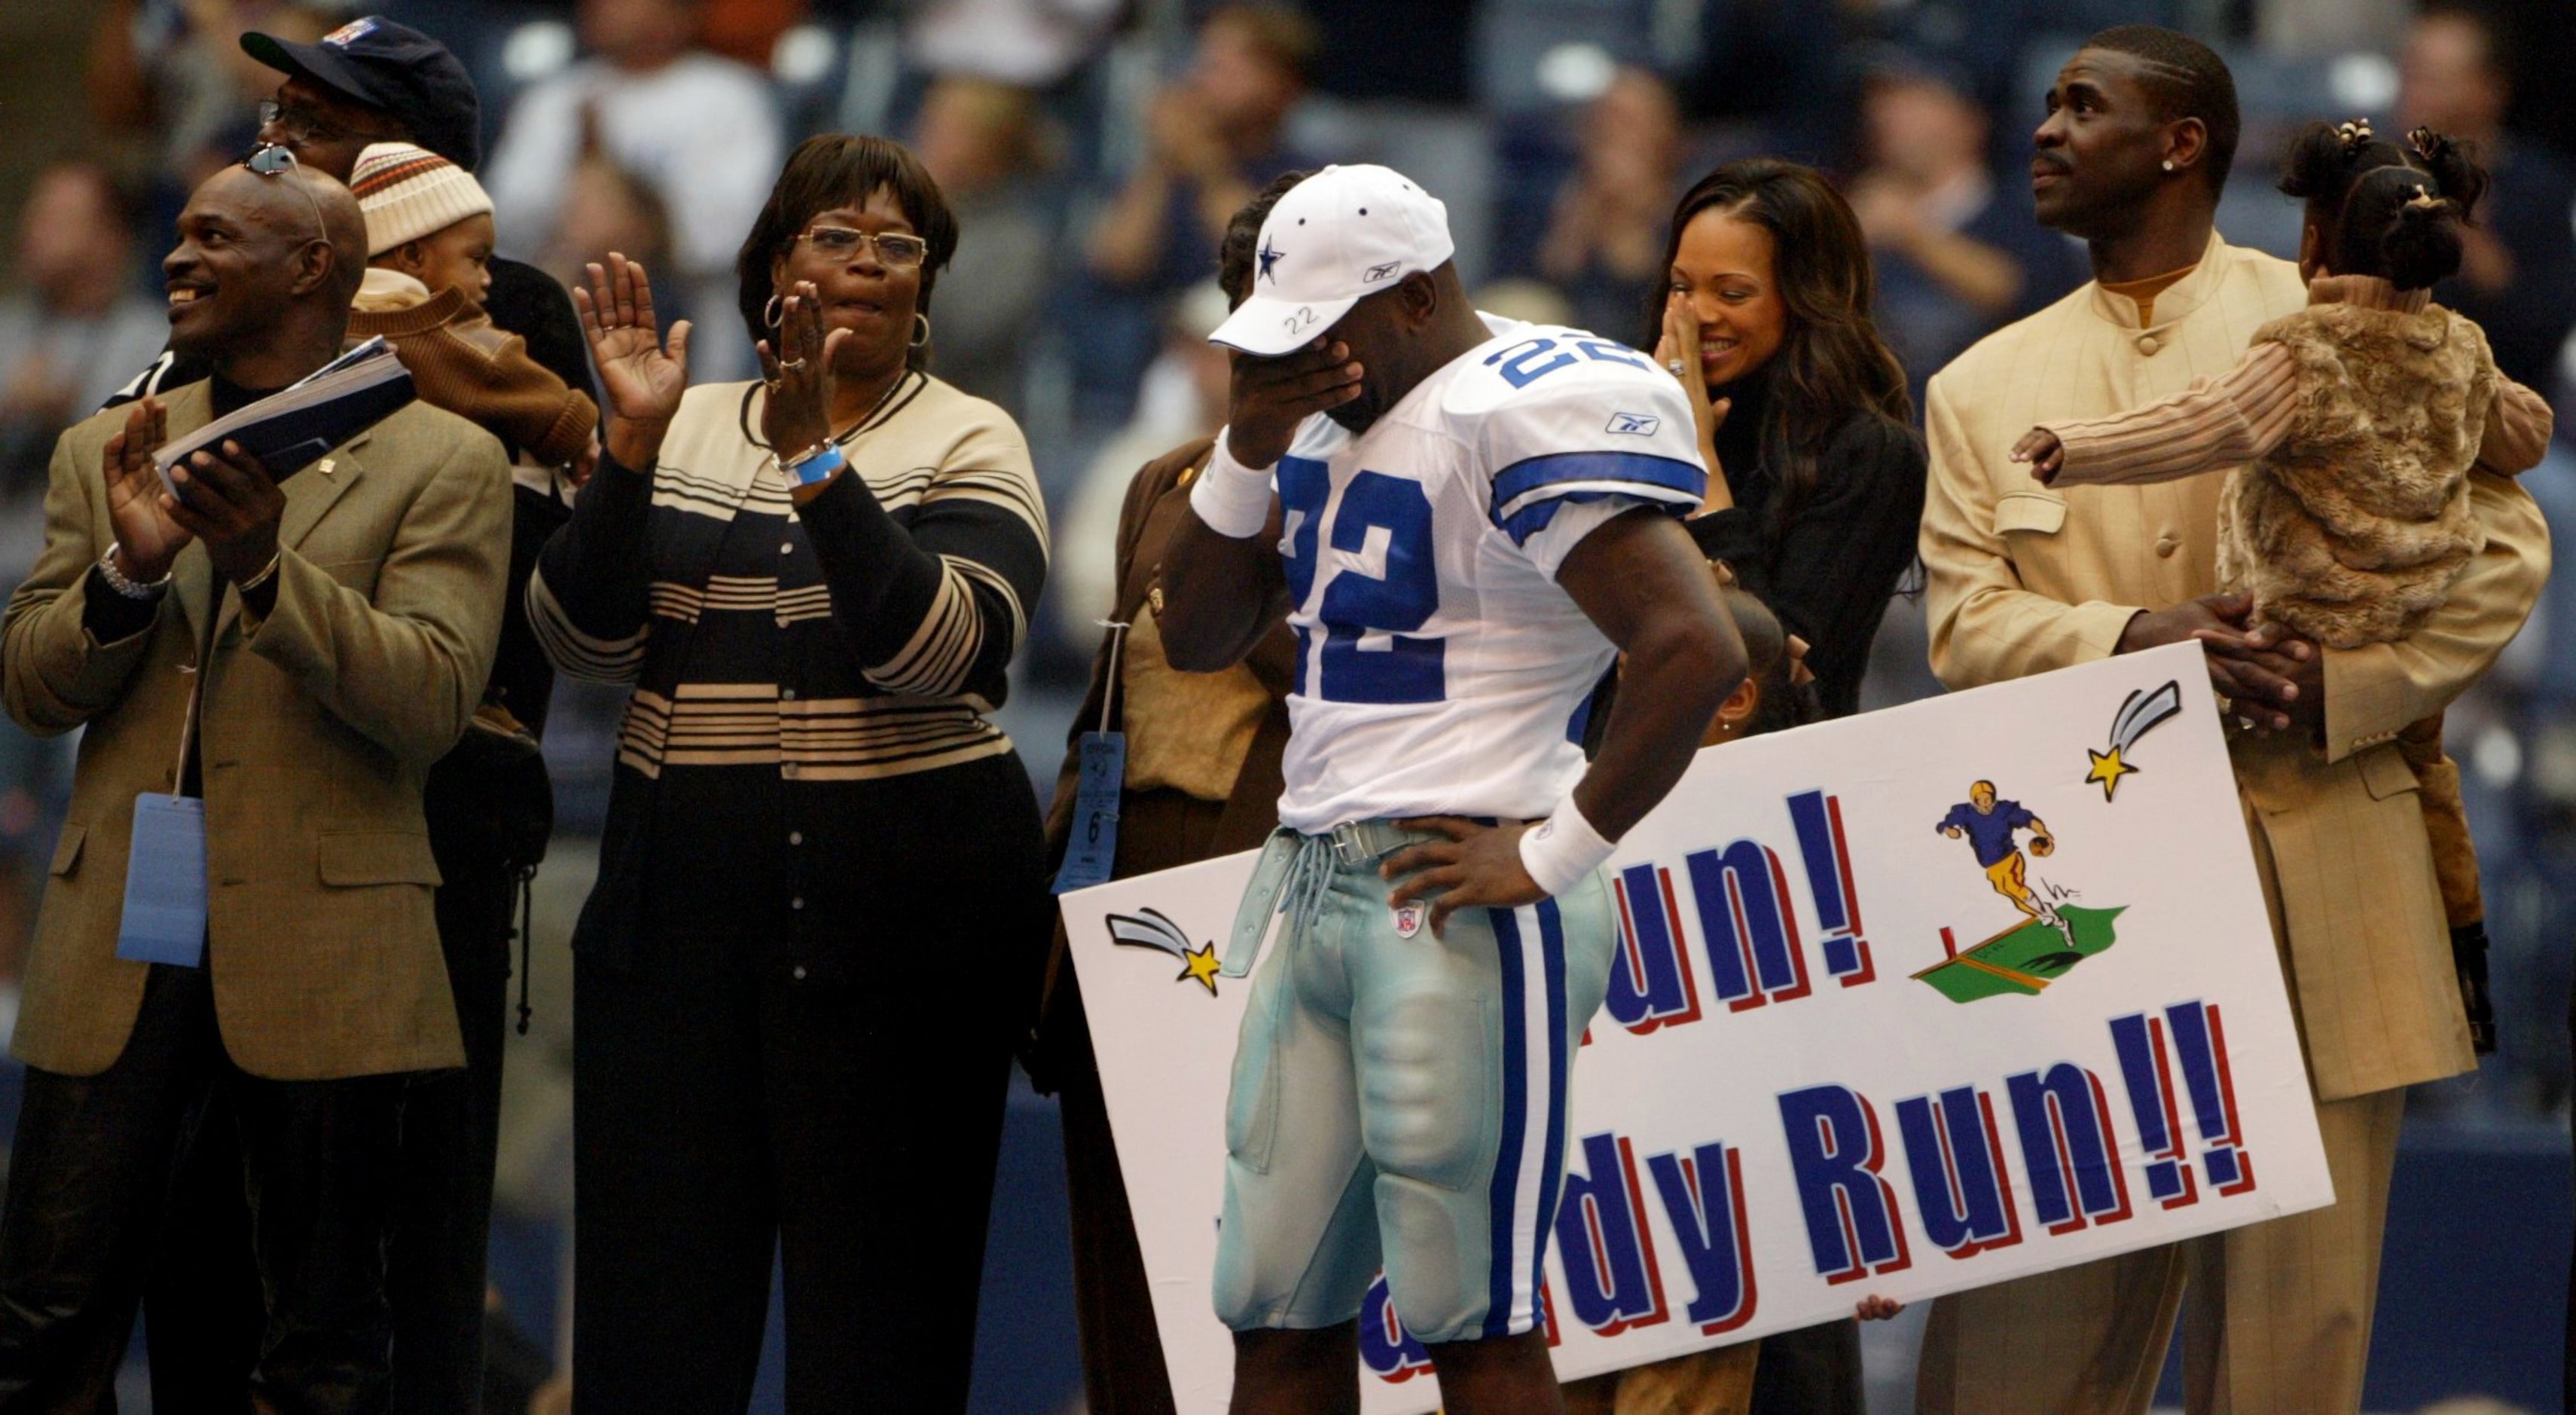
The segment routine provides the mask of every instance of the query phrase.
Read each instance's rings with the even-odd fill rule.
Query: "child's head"
[[[1719,575],[1720,597],[1737,627],[1747,655],[1747,676],[1721,705],[1702,741],[1706,745],[1797,727],[1818,720],[1823,713],[1811,681],[1802,679],[1800,654],[1774,613],[1757,597],[1733,584],[1730,572],[1713,565]]]
[[[2457,272],[2462,259],[2462,232],[2488,183],[2487,173],[2464,146],[2423,127],[2413,131],[2404,147],[2375,137],[2366,120],[2338,125],[2314,122],[2292,140],[2279,189],[2306,202],[2300,261],[2303,273],[2372,276],[2388,279],[2401,290],[2423,290]]]
[[[491,285],[488,263],[494,248],[493,202],[472,175],[445,158],[409,143],[373,143],[362,152],[349,180],[367,222],[370,264],[413,276],[434,293],[459,286],[479,305]]]

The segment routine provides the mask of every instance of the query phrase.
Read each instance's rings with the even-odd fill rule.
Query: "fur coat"
[[[2410,313],[2329,302],[2312,306],[2261,327],[2253,341],[2278,343],[2291,352],[2300,376],[2295,421],[2275,450],[2232,473],[2220,506],[2218,572],[2225,588],[2253,594],[2259,615],[2328,647],[2347,648],[2397,639],[2438,608],[2485,538],[2470,509],[2467,474],[2475,462],[2499,377],[2485,337],[2473,322],[2435,304]]]

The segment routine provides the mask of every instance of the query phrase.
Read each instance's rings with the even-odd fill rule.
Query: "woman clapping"
[[[529,587],[531,618],[565,673],[630,684],[597,885],[576,932],[577,1408],[587,1411],[742,1409],[761,1345],[773,1250],[783,1254],[790,1408],[961,1410],[1011,1042],[1036,991],[1028,940],[1044,901],[1036,804],[1009,740],[987,720],[1046,570],[1043,513],[1023,436],[1004,412],[925,373],[931,287],[956,245],[956,225],[935,184],[906,149],[882,138],[823,136],[793,153],[740,255],[741,307],[761,347],[764,381],[686,388],[686,323],[662,345],[645,271],[613,254],[577,296],[609,403],[601,469]]]

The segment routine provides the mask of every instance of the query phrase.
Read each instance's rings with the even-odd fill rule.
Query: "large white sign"
[[[1848,1314],[1865,1293],[1913,1300],[2317,1207],[2333,1201],[2298,1046],[2201,651],[2183,645],[1708,750],[1612,860],[1624,951],[1575,1065],[1564,1197],[1553,1229],[1546,1298],[1557,1370],[1570,1379]],[[1185,1413],[1224,1409],[1232,1346],[1210,1305],[1229,1065],[1248,984],[1213,973],[1253,857],[1249,853],[1068,894],[1063,905],[1176,1396]],[[1404,1335],[1381,1279],[1362,1314],[1364,1410],[1393,1414],[1437,1405],[1423,1349]]]

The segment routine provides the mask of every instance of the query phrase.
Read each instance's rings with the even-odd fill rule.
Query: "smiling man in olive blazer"
[[[2440,610],[2401,641],[2346,650],[2261,651],[2244,644],[2245,602],[2216,594],[2221,477],[2053,491],[2010,453],[2034,424],[2111,415],[2230,369],[2259,327],[2306,306],[2307,282],[2294,264],[2219,240],[2212,219],[2238,128],[2233,86],[2215,54],[2179,34],[2132,25],[2097,35],[2060,70],[2032,169],[2042,223],[2088,240],[2096,281],[1981,342],[1930,381],[1930,480],[1921,538],[1933,668],[1952,689],[2004,681],[2205,634],[2213,686],[2232,699],[2230,747],[2246,827],[2304,1051],[2337,1202],[2330,1207],[1944,1297],[1928,1323],[1916,1388],[1918,1411],[2146,1411],[2179,1313],[2185,1332],[2185,1403],[2191,1411],[2355,1410],[2360,1404],[2404,1087],[2475,1067],[2415,778],[2393,739],[2474,683],[2522,626],[2550,569],[2549,534],[2530,495],[2482,469],[2470,477],[2471,504],[2486,539]]]
[[[0,1408],[92,1408],[112,1384],[189,1114],[218,1087],[237,1126],[268,1314],[256,1370],[231,1397],[315,1412],[383,1409],[390,1337],[383,1286],[405,1073],[461,1065],[462,1049],[432,912],[438,877],[423,823],[422,778],[464,731],[490,668],[502,617],[512,486],[498,442],[463,419],[416,402],[306,466],[265,468],[226,444],[219,459],[182,464],[174,499],[162,497],[147,452],[336,354],[364,255],[363,224],[346,190],[324,175],[231,167],[193,194],[168,260],[174,342],[206,353],[215,378],[84,422],[62,436],[50,470],[45,548],[0,625],[0,682],[11,717],[40,735],[83,729],[72,801],[38,919],[13,1049],[31,1068],[0,1217]],[[203,797],[208,917],[196,967],[116,957],[139,793]],[[181,748],[195,686],[204,689],[192,748]]]

